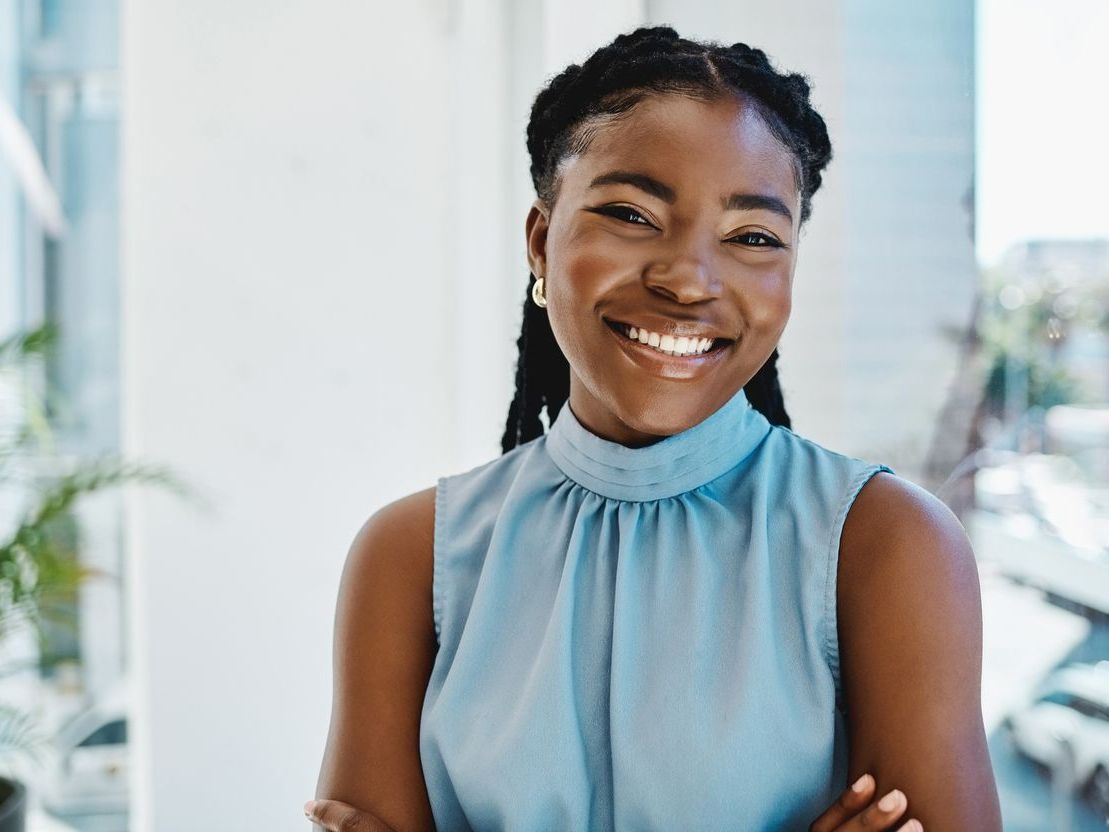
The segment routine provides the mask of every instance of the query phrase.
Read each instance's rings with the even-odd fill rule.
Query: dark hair
[[[728,46],[712,41],[702,42],[681,38],[670,26],[641,27],[598,49],[581,65],[571,64],[541,89],[532,106],[526,135],[531,177],[538,197],[552,207],[559,187],[557,167],[565,157],[585,151],[600,126],[627,113],[651,93],[674,93],[705,101],[738,94],[754,107],[773,134],[793,156],[795,180],[801,195],[800,226],[810,217],[812,196],[821,186],[822,172],[833,156],[824,119],[809,104],[810,81],[801,74],[776,72],[763,51],[738,42]],[[516,375],[516,392],[510,406],[501,448],[503,453],[544,433],[539,414],[545,405],[550,425],[569,396],[569,364],[556,341],[545,310],[535,305],[530,296],[536,275],[530,274],[525,298]],[[749,400],[772,424],[790,427],[778,379],[777,348],[744,388]]]

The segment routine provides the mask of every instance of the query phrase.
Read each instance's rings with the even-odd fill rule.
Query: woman
[[[529,280],[516,382],[500,457],[383,507],[361,529],[344,568],[336,621],[335,700],[314,818],[327,829],[558,830],[625,829],[860,830],[1001,830],[1000,813],[980,709],[981,609],[975,558],[961,525],[939,500],[880,465],[836,453],[791,432],[776,372],[777,345],[790,313],[798,240],[832,152],[824,122],[811,106],[804,76],[777,73],[760,49],[683,40],[668,26],[627,33],[554,78],[535,100],[527,133],[536,199],[526,219]]]

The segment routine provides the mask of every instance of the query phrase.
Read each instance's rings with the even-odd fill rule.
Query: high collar
[[[546,435],[546,449],[558,467],[569,479],[603,496],[624,501],[645,501],[672,497],[707,484],[739,464],[771,430],[770,422],[749,403],[743,388],[706,419],[681,432],[666,437],[650,445],[634,448],[598,436],[583,426],[566,401]]]

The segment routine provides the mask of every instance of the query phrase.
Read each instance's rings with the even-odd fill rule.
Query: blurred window
[[[30,136],[64,214],[65,227],[54,234],[10,165],[0,165],[0,337],[50,321],[57,325],[60,339],[46,366],[49,397],[46,402],[56,445],[67,466],[73,459],[118,454],[120,447],[119,135],[118,0],[15,0],[0,4],[0,93]],[[122,602],[119,586],[93,580],[80,605],[76,597],[60,599],[57,620],[44,621],[41,660],[43,674],[49,677],[64,662],[81,662],[87,687],[96,690],[121,674]],[[85,531],[77,556],[87,564],[115,575],[121,571],[119,495],[109,495],[78,507]],[[98,615],[79,615],[79,607],[93,602]],[[76,626],[59,624],[68,617]]]

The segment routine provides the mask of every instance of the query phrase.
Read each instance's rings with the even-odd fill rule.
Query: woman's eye
[[[610,205],[599,207],[593,210],[599,213],[616,217],[629,224],[636,224],[654,227],[637,211],[627,206]],[[766,248],[783,248],[785,245],[770,235],[759,232],[750,232],[731,238],[731,240],[743,240],[748,239],[761,240],[766,242],[743,243],[743,244]],[[639,219],[627,219],[630,217]]]
[[[645,220],[639,212],[629,207],[625,206],[614,205],[612,206],[603,206],[594,210],[600,213],[613,216],[622,219],[630,224],[640,224],[650,226],[650,223]],[[628,215],[640,218],[641,222],[624,219]]]
[[[757,247],[783,247],[783,244],[769,235],[758,232],[750,232],[731,238],[733,240],[740,240],[752,238],[761,239],[767,241],[764,243],[749,243]]]

